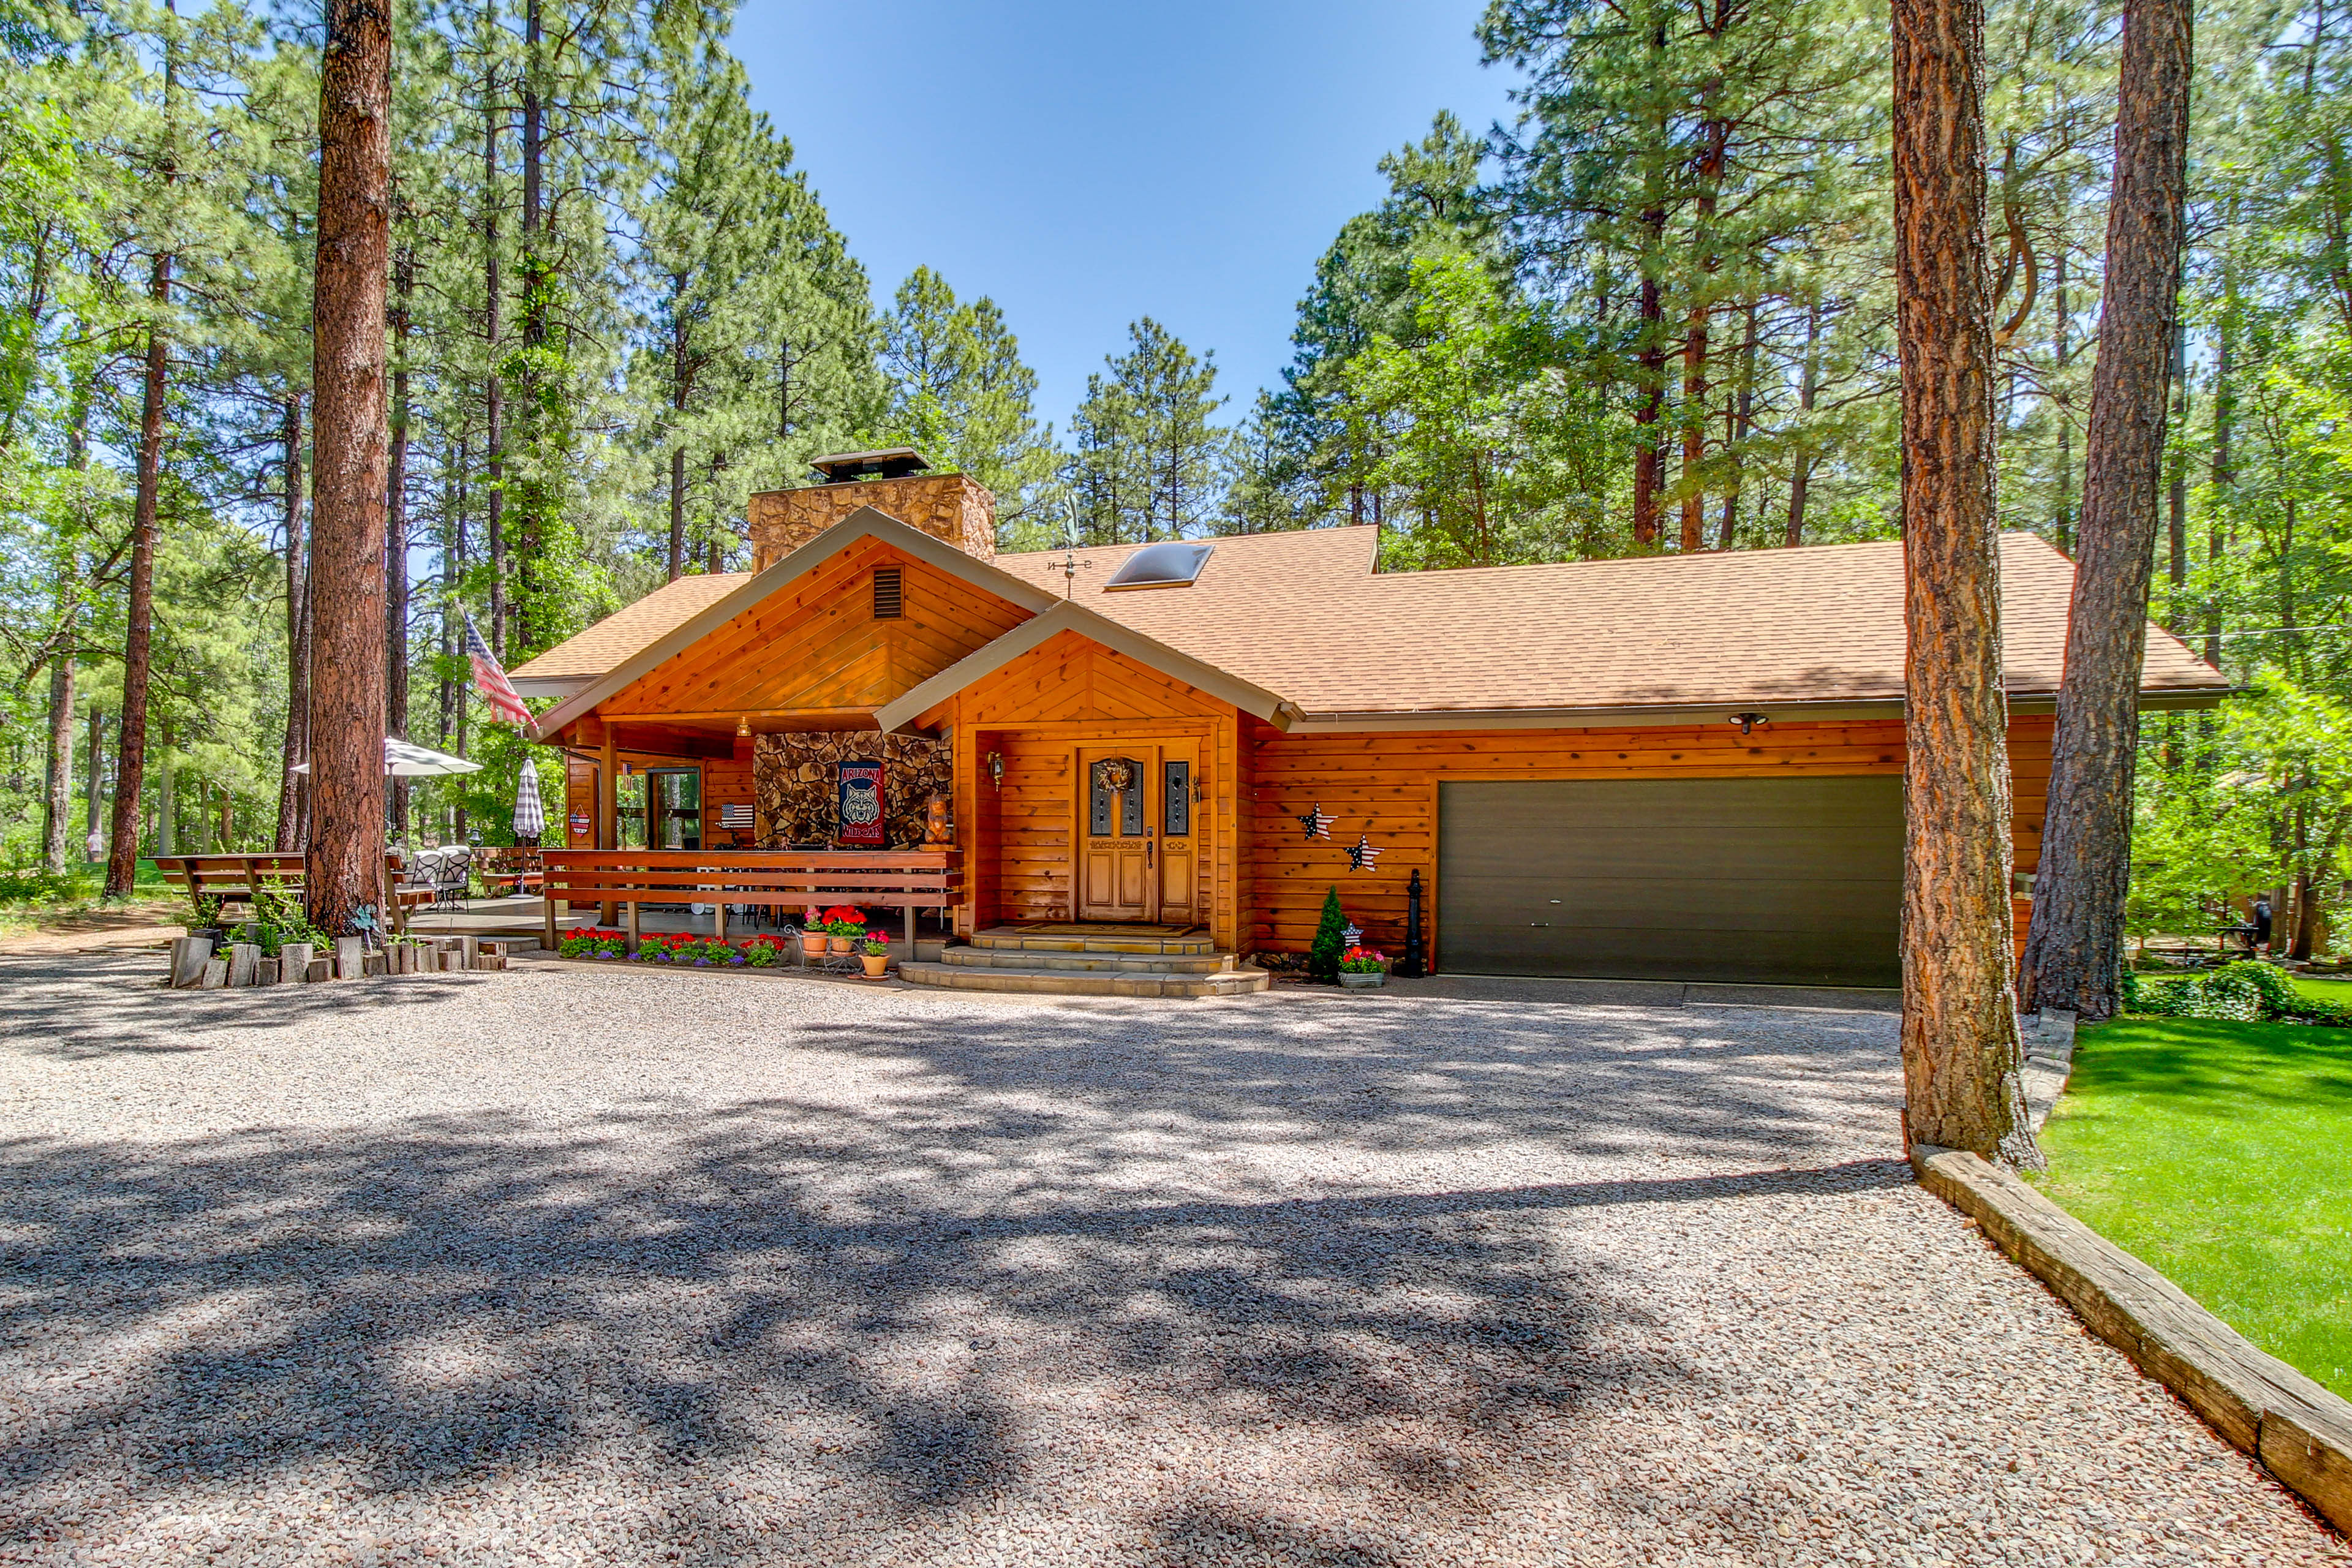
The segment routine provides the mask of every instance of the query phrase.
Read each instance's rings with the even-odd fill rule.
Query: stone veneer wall
[[[952,794],[951,753],[947,744],[925,737],[861,731],[800,731],[759,735],[754,746],[753,780],[758,845],[763,848],[786,848],[796,843],[833,842],[837,826],[837,774],[835,764],[844,760],[884,762],[888,847],[915,848],[923,843],[928,799],[934,794]]]
[[[867,505],[984,561],[994,555],[993,494],[961,472],[887,479],[872,479],[754,493],[748,499],[747,516],[754,550],[754,571],[762,570],[860,508]]]

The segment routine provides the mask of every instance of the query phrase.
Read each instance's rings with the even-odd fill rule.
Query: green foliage
[[[1311,978],[1327,981],[1336,980],[1347,945],[1344,936],[1347,922],[1335,885],[1328,890],[1318,928],[1307,955],[1307,973]]]
[[[2127,970],[2124,977],[2124,1002],[2126,1012],[2148,1016],[2232,1020],[2245,1022],[2286,1019],[2352,1028],[2352,1007],[2316,997],[2295,987],[2285,973],[2271,963],[2240,960],[2210,973],[2178,980],[2148,981]]]
[[[891,388],[884,426],[888,444],[913,446],[936,464],[965,471],[997,497],[999,540],[1012,549],[1042,545],[1040,513],[1057,463],[1049,428],[1040,425],[1033,413],[1036,377],[1019,357],[1018,344],[995,301],[986,297],[961,303],[944,278],[927,267],[918,267],[901,284],[882,323],[879,363]]]
[[[1145,542],[1184,538],[1209,525],[1217,500],[1227,434],[1210,423],[1223,399],[1214,395],[1214,354],[1199,356],[1149,316],[1130,325],[1129,353],[1107,357],[1105,372],[1089,375],[1085,400],[1072,421],[1075,450],[1066,470],[1080,542],[1093,543]]]
[[[2352,1221],[2352,1032],[2279,1025],[2168,1019],[2125,1019],[2082,1031],[2069,1086],[2040,1140],[2051,1164],[2035,1184],[2066,1209],[2164,1274],[2248,1338],[2339,1393],[2352,1395],[2352,1278],[2342,1266]]]

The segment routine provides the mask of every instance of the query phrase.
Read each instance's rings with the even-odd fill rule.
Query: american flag
[[[496,717],[527,728],[531,715],[467,612],[466,616],[467,649],[471,664],[475,684]]]

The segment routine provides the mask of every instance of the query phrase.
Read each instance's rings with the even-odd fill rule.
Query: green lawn
[[[2036,1184],[2055,1202],[2164,1274],[2252,1341],[2341,1394],[2352,1397],[2352,1029],[2134,1017],[2081,1032],[2071,1082],[2042,1139],[2052,1167]],[[2315,994],[2352,1002],[2352,983],[2303,982]]]

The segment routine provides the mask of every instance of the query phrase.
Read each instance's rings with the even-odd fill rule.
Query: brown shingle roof
[[[508,673],[516,679],[575,679],[598,676],[748,582],[746,574],[687,574],[665,585]]]
[[[1904,572],[1899,542],[1480,569],[1374,574],[1375,529],[1340,528],[1221,539],[1194,586],[1110,594],[1101,586],[1138,546],[1082,551],[1073,595],[1079,605],[1286,699],[1307,716],[1898,701],[1904,689]],[[2039,537],[2017,531],[2002,537],[2007,687],[2017,698],[2054,693],[2060,679],[2073,564]],[[616,662],[742,578],[682,579],[536,661]],[[2218,694],[2227,683],[2170,635],[2150,628],[2142,689],[2154,695]],[[997,556],[995,566],[1060,595],[1066,585],[1058,552]],[[677,592],[690,583],[712,585],[690,604]]]

